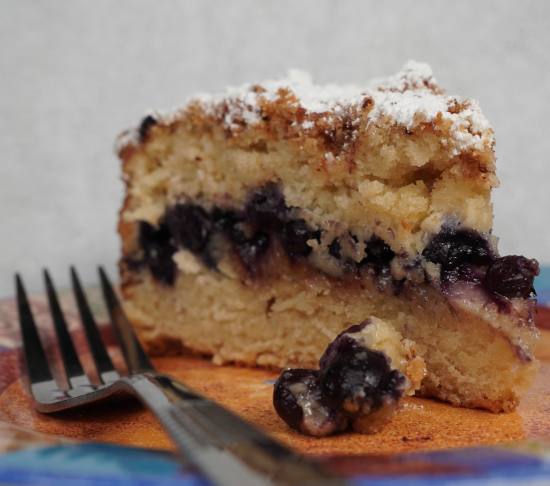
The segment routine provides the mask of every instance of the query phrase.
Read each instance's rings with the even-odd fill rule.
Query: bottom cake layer
[[[374,315],[394,329],[379,338],[378,348],[397,348],[403,363],[392,363],[408,375],[420,395],[438,397],[456,406],[479,407],[496,412],[514,410],[532,383],[539,365],[535,358],[524,359],[495,320],[485,319],[488,315],[454,303],[428,283],[414,285],[408,282],[396,290],[394,281],[378,269],[372,267],[359,278],[339,279],[327,276],[303,262],[279,258],[270,271],[265,269],[260,278],[245,278],[228,262],[221,262],[216,270],[207,269],[187,251],[173,256],[180,266],[173,286],[168,286],[153,279],[148,269],[124,271],[125,309],[147,347],[154,354],[182,351],[184,347],[211,356],[216,364],[231,362],[279,368],[290,367],[317,367],[317,362],[330,342],[342,331]]]

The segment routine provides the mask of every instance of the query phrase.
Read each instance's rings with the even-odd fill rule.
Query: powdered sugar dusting
[[[227,103],[228,109],[224,122],[229,126],[237,119],[242,119],[250,124],[259,123],[261,116],[260,101],[276,102],[282,95],[282,91],[290,91],[299,101],[300,106],[310,113],[332,113],[339,116],[344,115],[344,108],[350,101],[366,90],[352,85],[341,85],[331,84],[322,86],[314,84],[309,73],[299,70],[289,70],[287,77],[263,82],[258,85],[246,84],[239,87],[228,88],[225,92],[214,95],[203,94],[193,98],[202,104],[205,111],[213,113],[221,103]],[[262,90],[255,90],[255,86],[260,86]]]
[[[429,89],[436,92],[441,92],[433,75],[432,69],[428,64],[418,62],[411,60],[406,63],[400,72],[393,76],[374,82],[375,85],[378,85],[379,89],[383,89],[393,91],[403,92],[407,90],[418,90]]]
[[[371,118],[375,120],[381,116],[391,116],[394,123],[403,126],[408,129],[412,129],[420,121],[424,121],[429,122],[435,119],[439,113],[443,113],[447,111],[447,105],[444,97],[440,95],[435,95],[428,90],[418,89],[420,90],[408,90],[403,92],[397,91],[383,91],[375,93],[373,97],[375,102],[374,108],[370,115]]]
[[[353,85],[315,85],[309,73],[291,69],[286,77],[255,84],[246,84],[239,87],[232,87],[219,94],[203,94],[193,97],[183,106],[164,115],[155,115],[159,123],[168,124],[180,118],[191,104],[198,104],[204,112],[216,116],[223,106],[222,124],[231,130],[239,129],[244,125],[254,126],[262,121],[262,105],[286,97],[309,114],[321,114],[328,121],[333,117],[344,117],[353,110],[360,113],[365,99],[369,96],[374,102],[367,119],[374,123],[382,117],[394,124],[412,131],[420,123],[430,123],[437,119],[450,122],[450,143],[455,153],[472,149],[480,149],[486,145],[492,146],[493,142],[491,127],[481,112],[478,102],[472,99],[461,105],[461,110],[449,109],[461,103],[459,97],[446,97],[438,86],[431,69],[427,64],[410,61],[398,73],[383,80],[378,80],[366,88]],[[139,142],[138,134],[135,130],[122,136],[116,143],[119,150],[126,145]],[[304,131],[314,127],[314,121],[307,120],[301,124]],[[351,121],[353,125],[358,125],[359,119]]]

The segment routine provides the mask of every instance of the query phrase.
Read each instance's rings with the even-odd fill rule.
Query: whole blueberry
[[[537,260],[533,259],[528,259],[522,256],[507,256],[496,259],[489,267],[485,276],[485,285],[491,291],[509,298],[520,297],[528,297],[533,291],[533,285],[535,276],[539,275],[540,270]]]
[[[367,243],[367,257],[363,259],[360,263],[362,265],[367,263],[379,265],[388,265],[395,256],[395,252],[391,250],[390,246],[381,239],[377,237],[372,237]]]
[[[285,250],[293,256],[306,256],[313,250],[307,243],[307,241],[321,238],[320,237],[320,231],[311,231],[308,227],[306,221],[302,219],[298,219],[289,221],[281,226],[278,232],[280,240]]]
[[[140,141],[143,141],[146,137],[150,128],[158,123],[157,119],[151,115],[147,115],[142,121],[139,127],[138,132]]]
[[[340,241],[336,237],[328,246],[329,254],[335,258],[338,259],[342,258],[341,257],[341,246]]]
[[[157,227],[153,226],[147,222],[143,221],[139,223],[139,233],[138,238],[139,244],[144,252],[144,261],[149,268],[153,277],[157,280],[172,286],[176,273],[176,266],[171,256],[175,253],[176,249],[171,242],[171,235],[166,224],[160,223]]]
[[[447,227],[443,227],[439,233],[435,235],[425,249],[422,254],[428,261],[442,265],[443,269],[452,269],[464,263],[470,263],[479,266],[486,266],[490,264],[495,257],[489,247],[488,241],[478,233],[472,230],[459,230]]]
[[[263,186],[252,192],[246,205],[246,211],[249,222],[255,226],[266,231],[274,231],[283,223],[286,218],[286,213],[287,209],[284,202],[284,197],[280,189],[276,184],[271,183]]]
[[[336,410],[353,418],[359,418],[364,417],[384,406],[389,401],[395,405],[403,393],[403,386],[407,378],[397,370],[391,370],[388,359],[385,354],[365,348],[353,347],[338,354],[337,358],[322,371],[319,379],[321,391],[328,404]]]
[[[354,325],[343,331],[329,344],[319,361],[319,369],[322,371],[332,363],[343,352],[356,347],[363,349],[363,344],[358,341],[350,335],[357,333],[364,329],[371,321],[370,319],[366,319],[362,324]]]
[[[310,369],[289,369],[282,372],[275,385],[273,399],[275,409],[279,416],[292,428],[306,435],[319,436],[325,436],[345,429],[348,423],[347,418],[337,412],[328,405],[321,393],[318,381],[318,372]]]
[[[210,222],[208,216],[202,207],[187,203],[185,204],[178,204],[168,209],[166,220],[171,233],[177,245],[193,252],[200,252],[207,244],[210,233]]]

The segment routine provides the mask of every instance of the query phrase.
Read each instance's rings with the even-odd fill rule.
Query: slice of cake
[[[316,86],[305,73],[291,72],[288,78],[231,89],[219,96],[198,96],[171,114],[147,116],[138,128],[122,135],[117,142],[128,193],[120,215],[122,289],[128,314],[151,353],[177,352],[185,347],[212,356],[215,363],[234,362],[249,365],[314,368],[324,351],[340,332],[373,317],[381,324],[371,343],[391,357],[393,367],[406,374],[416,394],[438,397],[455,405],[509,411],[514,409],[533,381],[538,365],[533,355],[539,336],[534,324],[533,278],[538,272],[537,261],[517,256],[500,257],[492,227],[491,189],[497,186],[493,134],[476,101],[443,95],[428,66],[410,61],[400,73],[366,90],[353,86]]]

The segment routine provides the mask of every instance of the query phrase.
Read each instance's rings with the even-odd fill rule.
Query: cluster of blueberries
[[[340,334],[328,347],[319,362],[319,370],[307,369],[289,369],[282,372],[274,388],[273,404],[278,414],[291,428],[308,435],[323,436],[347,429],[348,424],[358,419],[363,419],[384,407],[396,408],[403,393],[407,387],[408,381],[404,374],[397,370],[392,370],[389,365],[389,360],[384,353],[370,350],[351,335],[360,331],[370,322],[367,320],[361,324],[353,326]],[[393,414],[385,414],[385,418]]]
[[[451,288],[453,283],[460,281],[467,281],[479,284],[491,293],[509,298],[519,297],[526,298],[536,295],[533,285],[534,279],[539,273],[539,266],[536,260],[514,255],[499,257],[492,252],[486,239],[476,232],[469,230],[459,230],[449,227],[443,227],[439,234],[432,238],[422,255],[428,261],[441,264],[441,279],[444,290]]]

